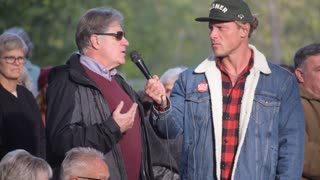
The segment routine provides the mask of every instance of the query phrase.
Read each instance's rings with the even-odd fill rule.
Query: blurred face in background
[[[0,58],[0,75],[2,79],[5,79],[11,81],[17,81],[21,74],[22,74],[24,66],[25,58],[23,50],[19,49],[12,49],[14,50],[7,51],[2,54]]]
[[[309,56],[301,66],[302,67],[297,68],[296,70],[296,74],[300,84],[304,87],[304,89],[314,96],[318,98],[320,98],[320,54],[317,55]]]

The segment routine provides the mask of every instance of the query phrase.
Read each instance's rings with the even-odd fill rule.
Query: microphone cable
[[[166,129],[166,141],[165,145],[166,145],[165,149],[167,150],[167,156],[169,160],[170,171],[171,177],[171,178],[169,179],[174,180],[174,173],[172,168],[173,164],[172,159],[173,157],[170,156],[171,154],[169,139],[168,124],[168,119],[166,113],[164,113],[164,117]],[[163,95],[161,95],[161,107],[165,112],[167,107],[167,106],[164,105]],[[167,98],[166,95],[165,98]]]

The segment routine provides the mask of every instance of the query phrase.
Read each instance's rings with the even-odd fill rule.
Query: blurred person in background
[[[24,86],[25,86],[31,93],[34,87],[33,86],[33,81],[26,68],[27,67],[24,67],[20,77],[18,79],[18,84]]]
[[[68,151],[62,163],[61,168],[60,180],[68,180],[85,179],[104,180],[108,180],[110,177],[109,169],[104,156],[103,153],[100,152],[93,148],[87,147],[75,147]]]
[[[296,53],[294,57],[295,70],[295,74],[297,78],[299,85],[300,95],[304,111],[305,121],[305,150],[304,167],[303,172],[302,179],[309,180],[320,180],[320,114],[320,43],[313,43],[300,48]]]
[[[22,38],[26,45],[27,45],[28,49],[26,53],[26,57],[25,66],[28,72],[32,79],[32,86],[33,84],[32,91],[35,98],[37,94],[37,81],[40,74],[40,67],[34,64],[32,64],[31,60],[32,52],[34,48],[32,41],[28,34],[23,28],[19,27],[12,27],[8,29],[5,32],[13,33],[17,35],[21,38]]]
[[[163,73],[160,78],[161,83],[164,85],[166,92],[166,96],[169,97],[170,97],[171,92],[173,88],[175,82],[178,78],[180,73],[186,70],[187,68],[188,67],[181,66],[180,67],[176,67],[170,68]]]
[[[48,84],[48,75],[51,68],[52,67],[42,67],[41,70],[37,83],[38,95],[36,96],[36,100],[40,110],[41,116],[44,125],[45,127],[46,122],[46,118],[47,104],[46,95]]]
[[[286,64],[280,64],[280,66],[284,68],[289,71],[289,72],[294,73],[295,70],[294,66]]]
[[[9,152],[4,156],[0,162],[0,180],[49,180],[52,176],[52,170],[49,164],[43,159],[32,155],[26,151],[21,149],[17,149]]]
[[[0,107],[0,158],[10,151],[17,149],[24,149],[36,156],[45,158],[45,134],[44,127],[42,123],[38,106],[32,93],[23,86],[18,84],[24,68],[25,58],[27,47],[23,40],[17,35],[10,33],[4,33],[0,35],[0,100],[1,98]]]

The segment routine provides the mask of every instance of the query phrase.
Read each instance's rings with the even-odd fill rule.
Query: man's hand
[[[123,107],[124,103],[122,100],[118,105],[114,111],[112,115],[113,118],[116,122],[120,128],[120,131],[123,133],[127,131],[129,129],[133,127],[135,115],[137,110],[137,106],[139,106],[135,103],[133,103],[129,110],[125,113],[122,114],[121,111]]]
[[[165,89],[163,85],[160,81],[158,76],[156,75],[155,75],[150,79],[148,80],[145,86],[145,90],[146,94],[150,97],[158,104],[163,104],[165,107],[167,104],[166,92]]]

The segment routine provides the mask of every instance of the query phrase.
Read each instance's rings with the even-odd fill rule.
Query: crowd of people
[[[258,26],[258,18],[252,14],[248,4],[241,0],[214,0],[210,7],[209,15],[194,19],[199,22],[205,22],[209,29],[209,38],[212,51],[205,60],[192,67],[174,67],[167,70],[161,77],[154,75],[146,81],[145,88],[136,92],[118,71],[117,67],[126,63],[126,50],[129,45],[123,25],[124,18],[120,11],[113,8],[98,7],[87,10],[79,20],[75,33],[75,41],[79,51],[71,54],[66,64],[39,68],[31,62],[33,43],[25,30],[19,27],[8,28],[0,36],[0,180],[59,180],[75,180],[79,179],[100,180],[197,180],[265,180],[269,179],[308,180],[320,179],[320,86],[320,43],[305,44],[296,52],[292,61],[295,66],[278,65],[266,59],[265,55],[249,42],[251,35]]]

